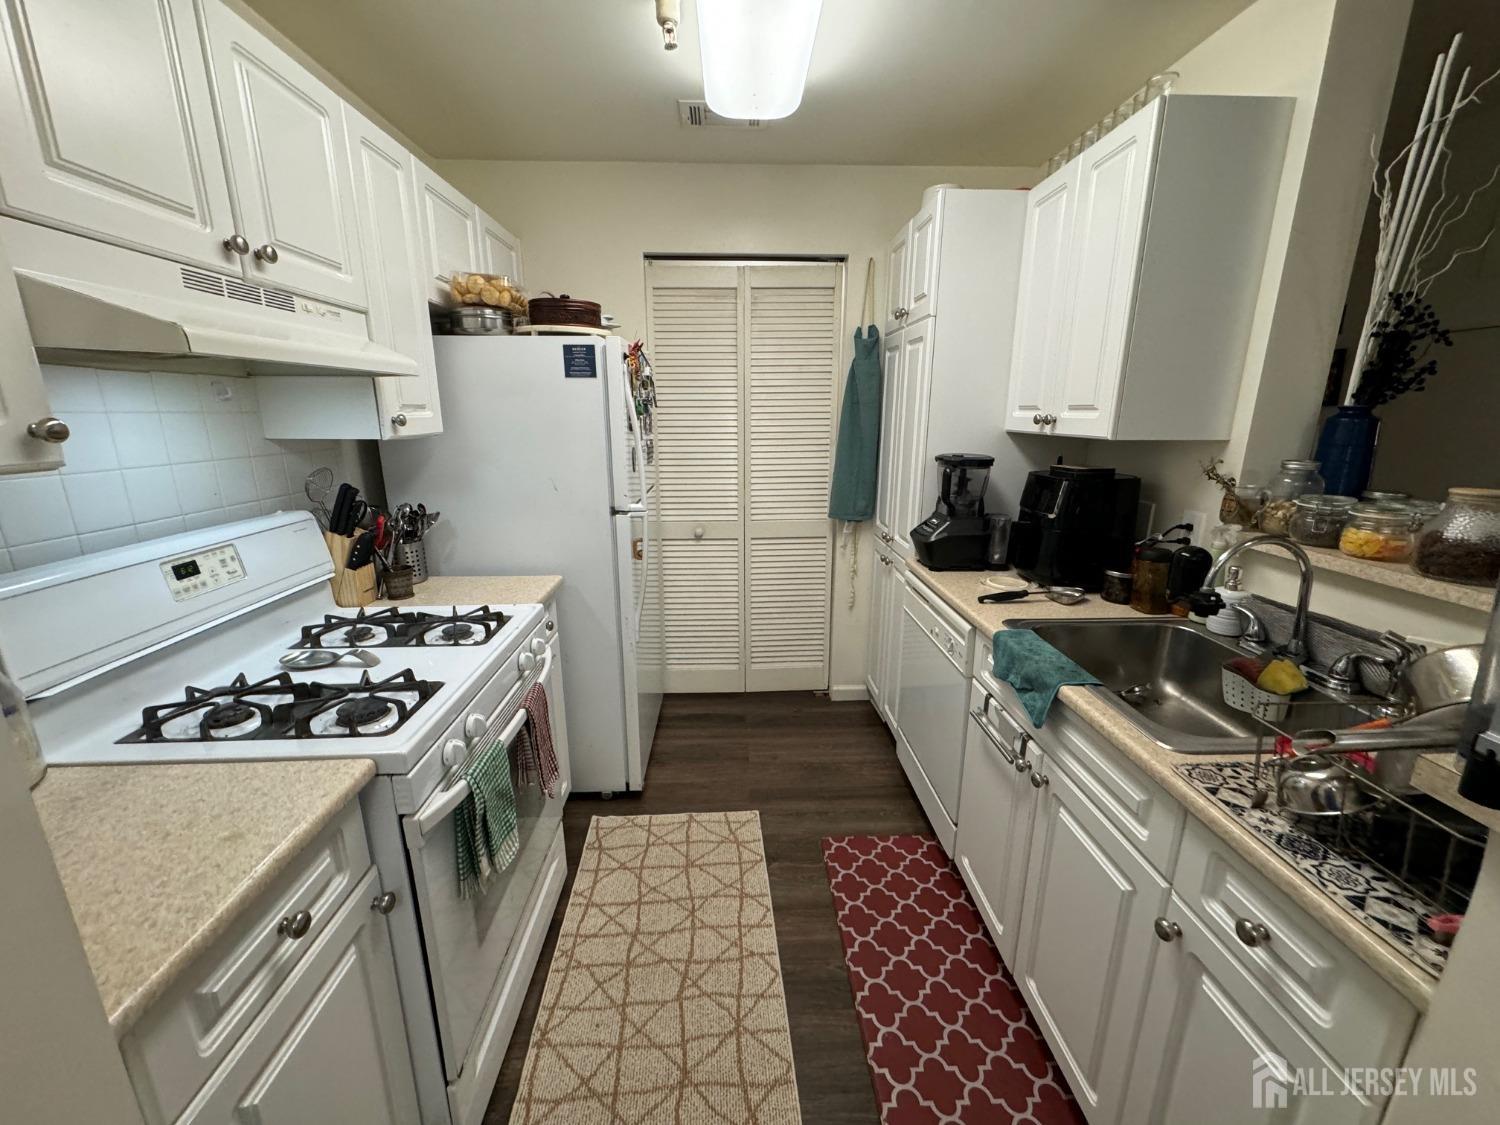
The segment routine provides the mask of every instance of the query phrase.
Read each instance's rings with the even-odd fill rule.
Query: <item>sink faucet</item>
[[[1228,563],[1243,551],[1255,545],[1281,548],[1297,563],[1299,570],[1299,587],[1291,638],[1281,651],[1295,662],[1300,663],[1307,658],[1307,618],[1313,578],[1313,569],[1308,555],[1300,546],[1288,539],[1273,535],[1259,535],[1244,540],[1231,547],[1218,558],[1204,583],[1207,588],[1213,588],[1219,575]]]

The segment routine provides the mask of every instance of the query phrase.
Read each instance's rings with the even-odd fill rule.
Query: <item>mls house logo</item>
[[[1257,1058],[1252,1074],[1252,1107],[1256,1109],[1286,1109],[1288,1101],[1288,1074],[1285,1060],[1273,1054],[1261,1054]]]

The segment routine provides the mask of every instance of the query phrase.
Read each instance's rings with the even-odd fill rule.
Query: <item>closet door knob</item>
[[[274,245],[268,243],[254,249],[254,257],[258,260],[270,264],[275,264],[279,259],[279,253]]]
[[[237,233],[223,240],[223,245],[226,250],[239,255],[244,255],[250,252],[250,246],[247,239],[242,235]]]
[[[705,529],[701,526],[697,526],[693,528],[692,535],[695,540],[700,540],[704,538],[705,534]]]

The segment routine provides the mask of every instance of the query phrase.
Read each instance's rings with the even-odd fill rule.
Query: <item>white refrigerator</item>
[[[568,640],[561,658],[574,791],[611,793],[642,790],[661,704],[662,660],[654,438],[640,421],[620,337],[447,337],[434,340],[445,431],[441,435],[380,444],[388,502],[420,501],[443,516],[426,538],[429,570],[440,575],[562,574],[557,606]]]

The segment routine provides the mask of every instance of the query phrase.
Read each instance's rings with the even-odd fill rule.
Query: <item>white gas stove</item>
[[[471,1125],[482,1116],[565,875],[560,817],[570,778],[557,625],[541,605],[418,605],[348,611],[334,605],[328,580],[333,568],[318,525],[308,513],[283,513],[150,542],[0,577],[0,658],[24,692],[48,766],[322,758],[370,758],[380,774],[360,796],[363,816],[382,886],[397,893],[388,919],[424,1125]],[[451,817],[468,795],[459,767],[481,747],[503,744],[517,778],[528,695],[539,687],[546,695],[561,783],[550,793],[517,785],[518,858],[478,899],[459,899]]]

